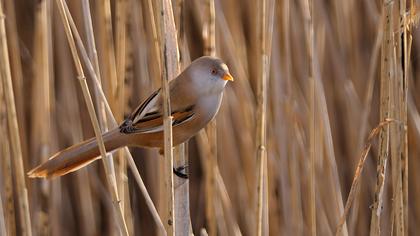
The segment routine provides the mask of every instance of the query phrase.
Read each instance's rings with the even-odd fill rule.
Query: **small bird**
[[[195,135],[213,119],[219,110],[221,103],[224,89],[228,81],[234,81],[226,64],[219,59],[214,57],[204,56],[195,60],[180,74],[174,79],[169,82],[171,114],[173,118],[172,126],[173,128],[173,142],[175,146],[186,141]],[[154,147],[163,148],[164,143],[163,138],[163,111],[162,90],[158,89],[153,93],[139,106],[135,110],[120,126],[107,132],[102,135],[105,147],[107,152],[126,146]],[[92,138],[58,152],[47,161],[27,173],[30,178],[40,177],[40,178],[61,176],[79,169],[100,158],[100,153],[96,138]]]

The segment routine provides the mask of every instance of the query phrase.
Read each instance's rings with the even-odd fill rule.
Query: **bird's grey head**
[[[233,77],[231,75],[227,66],[221,59],[214,57],[207,56],[203,56],[195,60],[191,63],[190,68],[191,78],[193,78],[195,84],[200,85],[200,87],[206,90],[211,93],[218,93],[222,92],[225,86],[228,81],[233,81]]]

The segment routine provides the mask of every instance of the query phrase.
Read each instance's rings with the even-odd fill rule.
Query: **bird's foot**
[[[177,176],[184,179],[188,179],[188,172],[187,174],[186,170],[188,166],[189,165],[185,165],[181,166],[175,168],[174,166],[173,171],[173,173]]]

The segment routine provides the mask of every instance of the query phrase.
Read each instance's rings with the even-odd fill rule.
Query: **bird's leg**
[[[185,171],[188,166],[189,165],[182,165],[184,166],[180,166],[176,168],[174,166],[173,170],[174,174],[179,177],[184,179],[188,179],[188,173],[185,172],[187,171]]]

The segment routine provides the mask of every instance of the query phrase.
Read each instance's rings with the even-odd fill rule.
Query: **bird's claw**
[[[188,165],[184,165],[182,166],[177,167],[175,168],[174,166],[173,171],[173,173],[177,176],[184,179],[188,179],[188,175],[185,170],[187,169]]]

